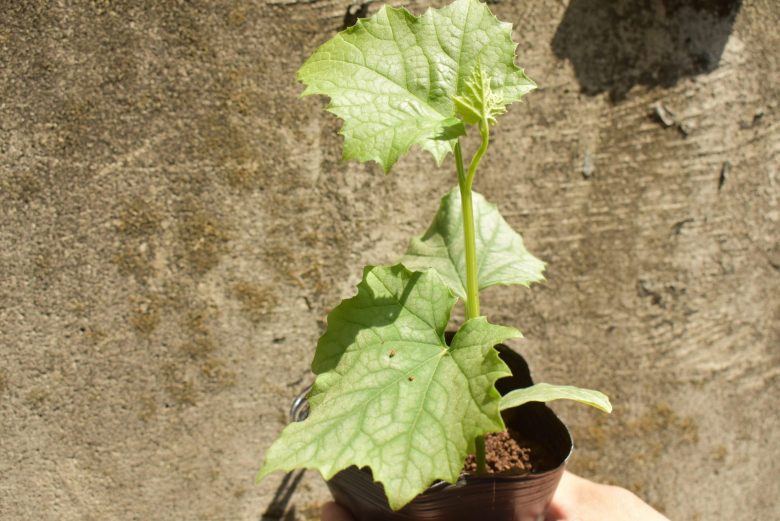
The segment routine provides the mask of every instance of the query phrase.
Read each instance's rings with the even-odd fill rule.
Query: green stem
[[[476,458],[477,474],[484,474],[486,469],[486,465],[485,440],[484,436],[478,436],[475,441],[476,449]]]
[[[489,128],[486,120],[480,123],[480,131],[482,138],[482,142],[479,148],[472,158],[467,175],[464,171],[461,147],[459,140],[455,146],[455,155],[461,198],[464,233],[464,243],[466,267],[466,297],[467,315],[470,320],[480,316],[479,295],[479,283],[478,278],[475,235],[475,228],[472,197],[472,187],[477,168],[489,145]]]
[[[473,217],[473,213],[472,194],[471,190],[465,190],[461,186],[461,198],[464,230],[466,267],[466,288],[467,296],[466,303],[468,320],[480,316],[479,294],[475,238],[475,229]]]
[[[482,140],[481,144],[479,148],[472,158],[471,165],[470,163],[467,179],[467,184],[468,190],[470,193],[477,168],[481,159],[487,150],[489,143],[489,123],[484,119],[479,123],[479,128]]]
[[[464,233],[464,243],[466,267],[466,303],[468,320],[480,316],[479,293],[479,286],[476,253],[475,230],[472,196],[472,187],[477,168],[489,145],[489,125],[485,119],[480,124],[480,132],[482,139],[481,145],[472,158],[467,175],[465,172],[459,139],[456,143],[454,151],[461,198]],[[485,474],[485,440],[483,436],[478,436],[475,441],[477,474]]]

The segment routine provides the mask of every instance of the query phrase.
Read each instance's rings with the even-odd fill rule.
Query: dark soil
[[[488,474],[521,475],[548,470],[555,466],[549,452],[544,445],[524,437],[517,431],[511,429],[505,432],[488,434],[485,439],[486,457],[486,470]],[[465,461],[464,471],[471,473],[476,472],[476,457],[470,454]]]

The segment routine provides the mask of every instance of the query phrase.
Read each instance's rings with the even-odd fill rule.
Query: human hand
[[[596,483],[575,475],[569,472],[565,472],[548,509],[546,521],[670,521],[644,502],[638,497],[624,488]],[[348,517],[342,519],[349,521]],[[332,520],[338,521],[339,517]]]
[[[354,519],[346,509],[333,502],[329,502],[323,506],[320,521],[354,521]]]
[[[565,471],[548,510],[546,521],[670,521],[665,517],[656,511],[631,492],[620,487],[598,484]],[[332,501],[323,507],[321,521],[355,521],[349,512]]]

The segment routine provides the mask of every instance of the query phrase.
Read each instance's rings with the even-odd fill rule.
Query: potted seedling
[[[414,145],[431,153],[439,165],[451,154],[458,185],[444,197],[429,230],[412,242],[398,265],[366,267],[356,295],[337,306],[328,316],[326,331],[319,340],[312,365],[316,378],[308,396],[308,418],[288,425],[267,452],[258,479],[276,470],[315,469],[328,481],[335,496],[360,519],[471,519],[490,511],[491,521],[531,519],[540,513],[552,495],[572,445],[568,432],[541,402],[565,398],[579,401],[609,412],[612,405],[601,392],[572,387],[531,382],[524,362],[501,342],[522,336],[516,328],[492,324],[480,312],[479,291],[492,285],[529,284],[543,280],[544,264],[527,251],[521,238],[500,215],[498,209],[472,190],[478,167],[489,146],[490,131],[507,107],[537,87],[516,64],[510,24],[498,21],[485,5],[476,0],[460,0],[440,9],[430,9],[418,17],[403,9],[385,7],[324,43],[303,65],[297,76],[306,86],[304,95],[324,94],[332,100],[326,109],[343,120],[344,159],[378,162],[386,172]],[[491,469],[486,463],[485,436],[546,454],[547,462],[528,468]],[[452,309],[460,298],[465,304],[467,319],[453,334],[447,331]],[[460,139],[470,130],[478,133],[480,145],[466,165]]]

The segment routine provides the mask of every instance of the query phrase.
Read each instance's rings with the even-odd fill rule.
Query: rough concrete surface
[[[364,264],[393,262],[410,236],[424,231],[441,195],[455,183],[450,168],[437,170],[428,156],[415,151],[385,177],[377,166],[341,162],[339,122],[323,111],[326,99],[302,98],[293,74],[311,51],[343,26],[351,0],[186,1],[112,0],[0,1],[0,520],[220,520],[315,519],[328,491],[312,472],[298,481],[285,515],[270,507],[283,475],[252,483],[264,451],[286,422],[288,403],[310,380],[308,365],[327,310],[352,294]],[[676,520],[779,519],[780,488],[778,394],[780,390],[780,54],[780,4],[773,0],[501,1],[491,5],[499,17],[514,23],[520,63],[542,87],[502,119],[476,187],[499,205],[509,222],[524,233],[528,247],[548,263],[548,282],[530,289],[501,288],[486,292],[481,306],[494,322],[517,325],[527,337],[514,345],[526,354],[539,379],[604,389],[616,405],[611,417],[575,406],[556,406],[573,430],[577,447],[570,468],[591,477],[628,486]]]

